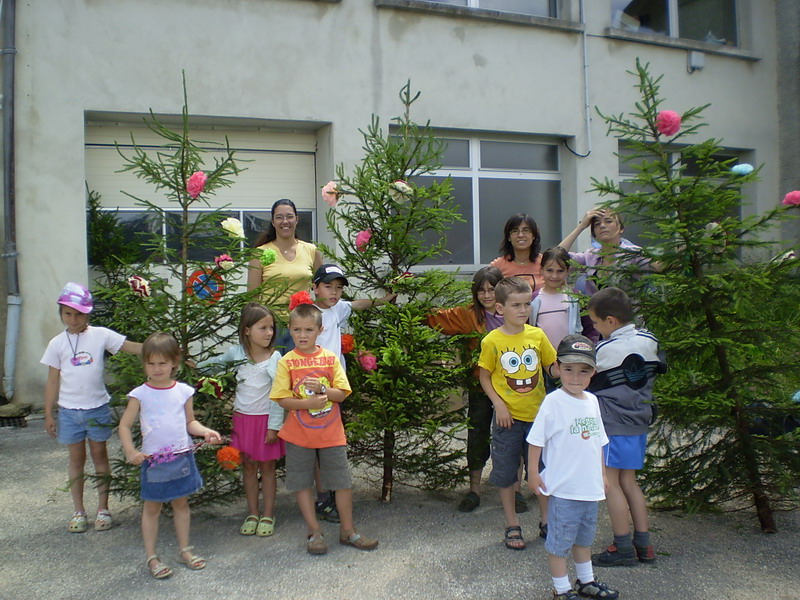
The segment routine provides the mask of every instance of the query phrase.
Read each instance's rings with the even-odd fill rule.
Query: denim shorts
[[[604,457],[606,466],[613,468],[627,470],[639,470],[643,468],[644,464],[647,438],[647,434],[627,436],[628,435],[608,435],[609,441],[608,445],[604,447]]]
[[[352,480],[348,463],[346,446],[340,446],[325,448],[306,448],[287,442],[285,446],[286,454],[286,474],[285,478],[286,486],[289,491],[295,492],[313,488],[315,484],[314,476],[316,463],[319,462],[321,483],[324,490],[352,489]]]
[[[511,428],[503,428],[498,426],[495,419],[493,420],[491,446],[492,471],[489,478],[489,482],[496,487],[505,488],[512,486],[518,481],[518,472],[521,458],[524,462],[527,473],[528,445],[526,439],[532,423],[514,419]]]
[[[87,410],[59,408],[57,419],[57,438],[60,443],[68,445],[82,442],[87,438],[94,442],[105,442],[111,437],[113,430],[111,410],[109,404],[105,404],[99,407]]]
[[[549,554],[560,557],[566,557],[570,554],[573,545],[588,547],[592,546],[596,534],[598,501],[569,500],[553,496],[548,496],[548,532],[544,547]]]

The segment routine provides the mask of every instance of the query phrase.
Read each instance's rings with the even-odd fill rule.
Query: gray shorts
[[[352,480],[348,463],[346,446],[341,446],[317,449],[311,448],[306,448],[287,442],[285,446],[286,454],[286,473],[285,480],[287,490],[294,492],[312,488],[315,484],[314,476],[316,463],[319,462],[321,482],[324,490],[352,489]]]
[[[544,547],[549,554],[560,557],[566,557],[570,554],[573,545],[588,547],[592,546],[596,534],[598,501],[592,501],[572,500],[548,496],[548,532]]]
[[[526,439],[532,423],[514,419],[511,428],[503,428],[498,426],[493,417],[492,426],[491,453],[492,467],[489,482],[496,487],[505,488],[512,486],[517,482],[520,459],[524,462],[527,474],[528,444]]]

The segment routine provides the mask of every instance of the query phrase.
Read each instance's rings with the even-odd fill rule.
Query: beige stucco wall
[[[395,95],[408,78],[423,94],[414,117],[438,127],[565,136],[578,151],[585,152],[582,37],[575,32],[389,9],[377,9],[372,0],[343,0],[338,4],[306,0],[112,0],[64,0],[18,4],[17,47],[17,190],[21,285],[24,303],[15,399],[40,405],[46,369],[37,363],[47,341],[60,330],[54,301],[65,280],[85,281],[84,111],[176,113],[181,105],[181,68],[186,71],[191,111],[198,115],[333,123],[319,131],[318,184],[332,177],[334,163],[354,164],[362,154],[359,127],[365,127],[372,112],[387,120],[401,110]],[[775,20],[766,0],[746,17],[756,61],[707,54],[705,70],[688,75],[685,50],[609,39],[603,34],[609,22],[610,0],[587,1],[590,103],[612,114],[632,108],[634,79],[625,73],[639,56],[665,75],[663,89],[669,108],[679,111],[711,101],[707,135],[722,138],[728,146],[755,149],[755,161],[767,164],[753,195],[763,208],[778,198]],[[563,153],[564,229],[596,201],[587,193],[591,177],[616,176],[615,141],[605,137],[605,127],[593,112],[591,156],[582,160]],[[577,0],[565,4],[577,15]]]

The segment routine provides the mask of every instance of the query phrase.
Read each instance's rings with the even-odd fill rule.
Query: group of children
[[[469,390],[469,428],[467,444],[470,490],[458,508],[469,512],[479,505],[481,473],[490,455],[493,463],[489,481],[498,488],[506,522],[505,545],[514,550],[526,548],[518,518],[522,462],[528,469],[526,481],[540,502],[540,536],[545,537],[556,600],[586,597],[617,599],[618,593],[594,578],[592,566],[626,565],[656,560],[649,541],[645,500],[634,476],[643,465],[647,429],[652,417],[651,395],[654,375],[662,369],[657,342],[648,332],[635,330],[630,299],[618,288],[604,288],[589,299],[589,317],[594,328],[583,327],[575,301],[565,288],[569,267],[566,252],[553,248],[541,263],[545,285],[533,299],[530,284],[517,277],[504,278],[493,266],[479,270],[473,280],[473,306],[436,311],[428,323],[448,334],[488,331],[481,342],[476,384]],[[237,385],[230,443],[241,452],[243,479],[248,514],[240,528],[241,535],[272,536],[275,527],[276,461],[286,455],[286,487],[293,492],[307,528],[307,552],[324,555],[328,548],[318,520],[314,494],[330,491],[340,525],[339,543],[363,550],[374,550],[379,542],[357,532],[353,522],[352,482],[347,460],[346,441],[339,405],[351,392],[341,357],[340,331],[351,312],[393,300],[392,293],[378,300],[341,300],[347,278],[338,266],[322,265],[313,276],[314,304],[301,304],[289,313],[288,328],[295,347],[283,356],[275,348],[275,317],[267,307],[251,302],[241,312],[238,345],[196,367],[235,364]],[[111,417],[102,377],[104,351],[141,354],[147,382],[132,391],[118,430],[127,461],[140,467],[143,536],[148,571],[159,580],[173,573],[155,552],[161,503],[172,503],[180,562],[195,571],[206,566],[189,543],[189,495],[203,487],[193,456],[192,435],[208,443],[220,443],[222,436],[195,420],[192,405],[193,388],[174,379],[182,354],[173,336],[157,332],[138,345],[105,328],[88,325],[93,300],[85,287],[69,282],[57,301],[66,330],[51,341],[42,360],[50,369],[45,394],[45,423],[47,431],[70,449],[70,487],[75,508],[68,530],[79,533],[89,527],[83,503],[83,471],[87,438],[98,478],[100,498],[95,530],[112,527],[105,476],[110,472],[105,442],[111,435]],[[600,554],[589,554],[596,528],[597,500],[607,499],[615,542]],[[566,557],[572,549],[578,579],[572,587],[567,578]],[[142,437],[141,450],[134,446],[132,428],[138,416]],[[603,336],[595,354],[594,341],[577,333],[585,329]],[[53,410],[59,404],[57,431]]]

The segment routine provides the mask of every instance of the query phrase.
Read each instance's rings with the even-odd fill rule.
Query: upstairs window
[[[504,12],[534,16],[556,18],[557,14],[556,0],[427,0],[444,4]]]
[[[612,28],[643,33],[657,34],[721,45],[732,46],[739,46],[736,10],[736,0],[612,0]]]

